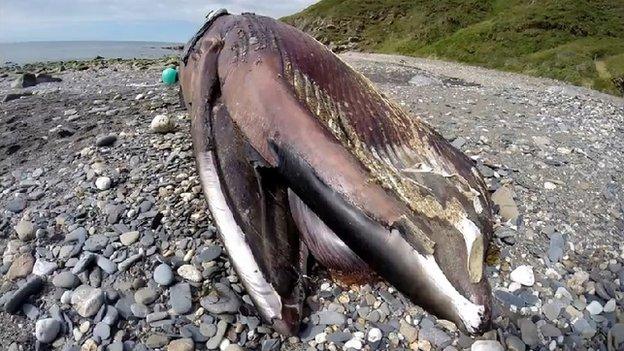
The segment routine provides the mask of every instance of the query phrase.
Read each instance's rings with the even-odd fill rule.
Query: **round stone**
[[[153,277],[156,283],[163,286],[167,286],[171,284],[173,282],[174,276],[171,267],[164,263],[156,267],[154,271]]]
[[[104,191],[110,189],[112,182],[110,178],[108,177],[102,176],[104,177],[98,177],[95,182],[96,188],[99,190]]]
[[[373,328],[368,332],[368,336],[367,340],[372,343],[379,341],[382,337],[383,336],[381,330],[378,328]]]
[[[45,318],[37,321],[35,327],[35,336],[38,341],[44,343],[49,343],[55,340],[60,330],[61,324],[58,320],[51,318]]]
[[[99,337],[103,340],[109,339],[111,330],[109,325],[103,322],[99,322],[95,327],[93,331],[93,335]]]
[[[14,228],[17,234],[18,238],[22,241],[28,241],[32,240],[35,236],[35,227],[33,223],[29,221],[21,220]]]
[[[175,130],[175,122],[169,116],[162,114],[155,116],[152,121],[150,125],[150,131],[157,133],[167,133],[171,132]]]

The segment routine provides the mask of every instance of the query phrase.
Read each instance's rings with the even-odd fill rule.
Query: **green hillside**
[[[306,31],[335,50],[358,50],[446,59],[493,68],[558,79],[618,95],[624,95],[624,0],[367,0],[323,0],[299,13],[281,19]]]

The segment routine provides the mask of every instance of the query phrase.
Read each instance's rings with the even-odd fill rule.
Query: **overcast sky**
[[[184,42],[195,32],[210,9],[227,8],[231,13],[250,12],[277,17],[295,13],[318,0],[0,0],[0,42],[51,40],[132,40]]]

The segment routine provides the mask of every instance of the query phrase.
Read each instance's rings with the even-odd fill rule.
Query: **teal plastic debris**
[[[176,69],[170,67],[165,69],[164,69],[162,73],[162,82],[166,85],[172,85],[176,83],[177,81],[177,77],[178,73]]]

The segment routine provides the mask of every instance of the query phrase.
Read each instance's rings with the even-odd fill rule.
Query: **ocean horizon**
[[[122,58],[126,59],[139,58],[158,58],[170,55],[176,55],[178,51],[166,47],[175,47],[184,44],[173,42],[127,41],[30,41],[26,42],[0,42],[0,66],[15,64],[22,65],[28,63],[93,59],[98,56],[106,58]]]

